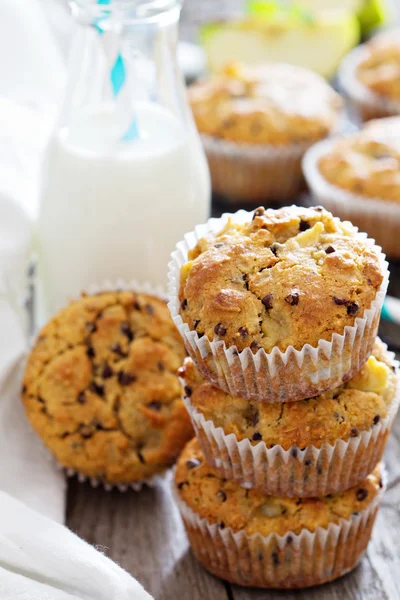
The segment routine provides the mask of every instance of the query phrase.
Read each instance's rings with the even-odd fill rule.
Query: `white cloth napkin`
[[[139,583],[117,565],[64,527],[32,510],[4,493],[0,491],[0,600],[152,600]]]

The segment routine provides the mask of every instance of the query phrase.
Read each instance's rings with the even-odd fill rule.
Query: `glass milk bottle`
[[[57,126],[47,148],[43,168],[40,214],[38,226],[39,273],[48,315],[52,313],[93,283],[137,280],[163,286],[167,284],[167,266],[171,252],[183,234],[208,218],[210,203],[210,180],[205,157],[193,122],[176,56],[177,28],[181,5],[177,0],[75,0],[70,3],[79,28],[72,49],[66,97]]]

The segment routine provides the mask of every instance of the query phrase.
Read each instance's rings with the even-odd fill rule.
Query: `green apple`
[[[387,22],[389,18],[389,13],[387,3],[383,0],[367,0],[362,2],[362,6],[358,13],[358,17],[360,21],[362,32],[365,36],[375,28]]]
[[[201,40],[206,53],[209,67],[212,71],[218,71],[228,62],[237,60],[252,64],[282,61],[309,68],[326,77],[333,76],[343,56],[359,41],[360,33],[358,20],[351,12],[340,10],[310,12],[298,9],[287,11],[275,10],[274,3],[262,3],[270,5],[268,13],[250,15],[242,19],[233,21],[221,21],[204,25],[201,29]]]

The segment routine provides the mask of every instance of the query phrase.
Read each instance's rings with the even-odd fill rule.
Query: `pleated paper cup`
[[[382,248],[386,255],[392,258],[400,258],[400,245],[399,241],[400,221],[400,202],[393,202],[378,197],[374,198],[356,194],[336,186],[325,179],[318,167],[319,160],[332,149],[335,142],[331,140],[325,140],[318,143],[308,150],[303,159],[303,169],[306,180],[317,205],[321,204],[327,209],[342,220],[349,220],[361,230],[366,231]]]
[[[145,487],[155,487],[161,484],[165,480],[173,465],[166,465],[153,475],[142,479],[125,482],[109,481],[101,477],[91,476],[76,469],[68,467],[60,463],[52,451],[46,447],[48,458],[56,464],[57,468],[63,471],[69,479],[76,477],[80,483],[88,483],[94,488],[100,487],[108,491],[116,490],[123,492],[130,490],[137,492],[141,491]],[[128,282],[122,279],[118,279],[115,283],[108,280],[101,283],[94,283],[88,286],[82,293],[88,295],[95,295],[100,293],[122,291],[131,291],[135,293],[140,293],[152,295],[166,302],[167,298],[165,289],[160,286],[154,286],[148,282],[138,282],[134,280]],[[31,346],[35,343],[32,339]]]
[[[295,144],[284,146],[262,145],[239,143],[203,135],[202,139],[208,161],[211,177],[213,193],[223,196],[233,204],[254,203],[264,201],[277,201],[288,200],[299,194],[304,186],[304,179],[301,168],[301,159],[306,151],[313,143]]]
[[[382,457],[400,402],[400,387],[397,381],[396,395],[389,407],[388,415],[369,430],[362,432],[346,441],[338,439],[335,444],[324,443],[320,448],[310,445],[301,449],[295,446],[285,450],[279,443],[270,448],[261,440],[254,445],[247,439],[240,440],[232,433],[226,434],[222,427],[217,427],[192,405],[189,398],[184,399],[201,448],[208,463],[215,468],[221,478],[231,480],[248,489],[253,488],[267,495],[290,497],[318,497],[346,490],[356,485],[371,473]],[[398,376],[398,365],[396,361],[396,370]]]
[[[221,528],[217,523],[212,524],[195,513],[175,492],[175,497],[188,535],[192,550],[200,563],[209,571],[220,578],[239,585],[252,587],[286,589],[301,588],[322,584],[335,579],[354,569],[365,553],[384,490],[383,487],[368,507],[357,514],[353,514],[349,520],[343,519],[337,524],[331,523],[326,529],[319,527],[313,532],[304,529],[298,534],[288,531],[283,537],[273,533],[265,537],[257,533],[249,536],[243,530],[235,532],[229,527]]]
[[[212,218],[206,224],[197,226],[195,230],[185,235],[184,240],[178,243],[169,263],[169,308],[173,319],[184,340],[187,351],[204,377],[216,386],[235,396],[269,402],[281,402],[294,401],[318,395],[329,389],[337,387],[355,375],[362,367],[371,353],[377,333],[381,309],[387,289],[389,275],[388,266],[380,247],[376,246],[374,241],[354,228],[354,234],[364,243],[377,252],[383,276],[383,280],[374,300],[361,316],[356,318],[353,326],[346,326],[342,333],[333,333],[331,340],[319,340],[317,346],[305,345],[299,350],[290,345],[283,353],[277,346],[268,354],[262,347],[254,355],[249,347],[239,352],[236,346],[227,347],[224,341],[210,340],[205,334],[201,337],[185,323],[179,313],[180,306],[179,295],[181,267],[187,262],[189,252],[201,238],[210,233],[215,233],[221,230],[231,216],[235,222],[244,223],[250,221],[253,213],[241,210],[233,214],[226,213],[219,219]]]
[[[338,74],[340,86],[350,101],[353,114],[360,122],[365,122],[371,119],[393,116],[400,114],[400,102],[378,95],[362,83],[357,77],[357,70],[359,66],[368,56],[368,50],[365,44],[357,47],[350,51],[343,61]]]

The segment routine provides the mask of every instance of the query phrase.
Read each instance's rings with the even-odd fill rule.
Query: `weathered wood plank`
[[[146,488],[139,493],[131,491],[121,493],[116,491],[107,492],[102,489],[93,489],[87,484],[80,484],[73,479],[69,484],[67,525],[90,543],[100,547],[109,556],[139,580],[156,600],[205,600],[228,600],[226,589],[224,584],[199,567],[189,550],[185,533],[178,511],[173,502],[170,491],[169,484],[165,483],[154,489]]]

